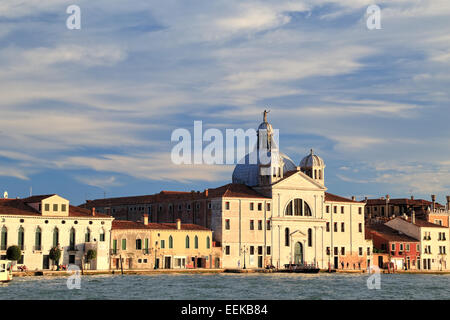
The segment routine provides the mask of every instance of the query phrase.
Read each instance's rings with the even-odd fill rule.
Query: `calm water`
[[[10,283],[6,285],[0,285],[0,300],[9,299],[372,299],[450,299],[450,275],[425,275],[381,274],[381,290],[368,290],[366,283],[368,275],[354,274],[319,274],[315,275],[301,274],[200,274],[193,275],[179,274],[161,274],[159,275],[109,275],[85,276],[81,278],[81,290],[68,290],[66,284],[68,277],[30,277],[16,278]]]

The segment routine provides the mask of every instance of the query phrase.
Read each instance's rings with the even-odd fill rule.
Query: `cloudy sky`
[[[233,166],[180,166],[170,163],[170,151],[175,144],[170,141],[172,131],[178,128],[193,130],[193,120],[202,120],[204,128],[256,128],[262,119],[261,110],[270,109],[269,120],[280,132],[280,148],[297,163],[312,147],[326,162],[326,184],[330,192],[342,195],[408,197],[412,194],[427,199],[434,192],[441,203],[450,190],[450,0],[393,0],[376,2],[363,0],[326,1],[322,0],[270,1],[217,0],[163,1],[131,0],[125,1],[93,0],[1,0],[0,6],[0,189],[7,190],[11,197],[26,197],[32,189],[33,194],[58,193],[78,205],[86,199],[155,193],[161,190],[201,190],[230,182]],[[381,6],[381,30],[368,30],[366,9],[371,3]],[[73,3],[81,7],[81,30],[67,30],[67,7]]]

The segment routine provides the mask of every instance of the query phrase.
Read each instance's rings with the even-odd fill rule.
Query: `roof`
[[[422,199],[399,198],[398,198],[390,198],[389,200],[389,204],[398,205],[419,206],[427,206],[431,207],[433,203],[429,201]],[[368,199],[366,202],[367,205],[385,205],[388,199],[384,198],[380,198],[378,199]],[[435,203],[436,208],[437,207],[446,207],[438,203]]]
[[[36,197],[31,197],[33,201],[29,201],[30,198],[22,199],[0,199],[0,215],[8,215],[31,216],[42,217],[42,214],[37,210],[26,204],[28,203],[32,203],[39,200],[34,200],[39,198],[44,199],[49,196],[34,196]],[[69,217],[89,217],[94,219],[97,218],[112,218],[111,216],[99,213],[93,216],[90,210],[70,205],[69,206]]]
[[[141,222],[137,222],[124,220],[113,220],[112,225],[112,230],[122,230],[126,229],[145,230],[177,230],[176,223],[149,223],[146,225]],[[210,229],[198,225],[192,224],[185,224],[181,223],[181,230],[187,230],[206,231],[210,231]]]
[[[267,199],[268,197],[262,195],[251,188],[244,184],[231,183],[214,189],[208,189],[208,197],[212,198],[215,197],[227,197],[248,198],[262,198]]]
[[[416,218],[415,221],[414,225],[419,226],[417,227],[436,228],[445,228],[447,229],[448,227],[432,223],[422,219]],[[408,222],[412,224],[411,219],[406,219],[403,217],[397,217]]]
[[[401,234],[396,230],[384,224],[380,223],[376,224],[366,226],[366,239],[369,238],[370,240],[370,233],[373,232],[384,239],[391,241],[414,242],[420,242],[420,241],[404,234]]]
[[[325,201],[328,202],[346,202],[363,204],[363,202],[356,201],[348,198],[343,197],[333,194],[326,192],[325,193]]]

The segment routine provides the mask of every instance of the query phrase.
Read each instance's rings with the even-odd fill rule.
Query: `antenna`
[[[32,185],[30,188],[30,198],[32,195]]]

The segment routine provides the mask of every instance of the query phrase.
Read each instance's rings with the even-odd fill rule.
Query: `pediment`
[[[311,190],[324,191],[328,189],[302,172],[298,171],[289,176],[273,184],[272,187],[274,189],[294,189]]]

